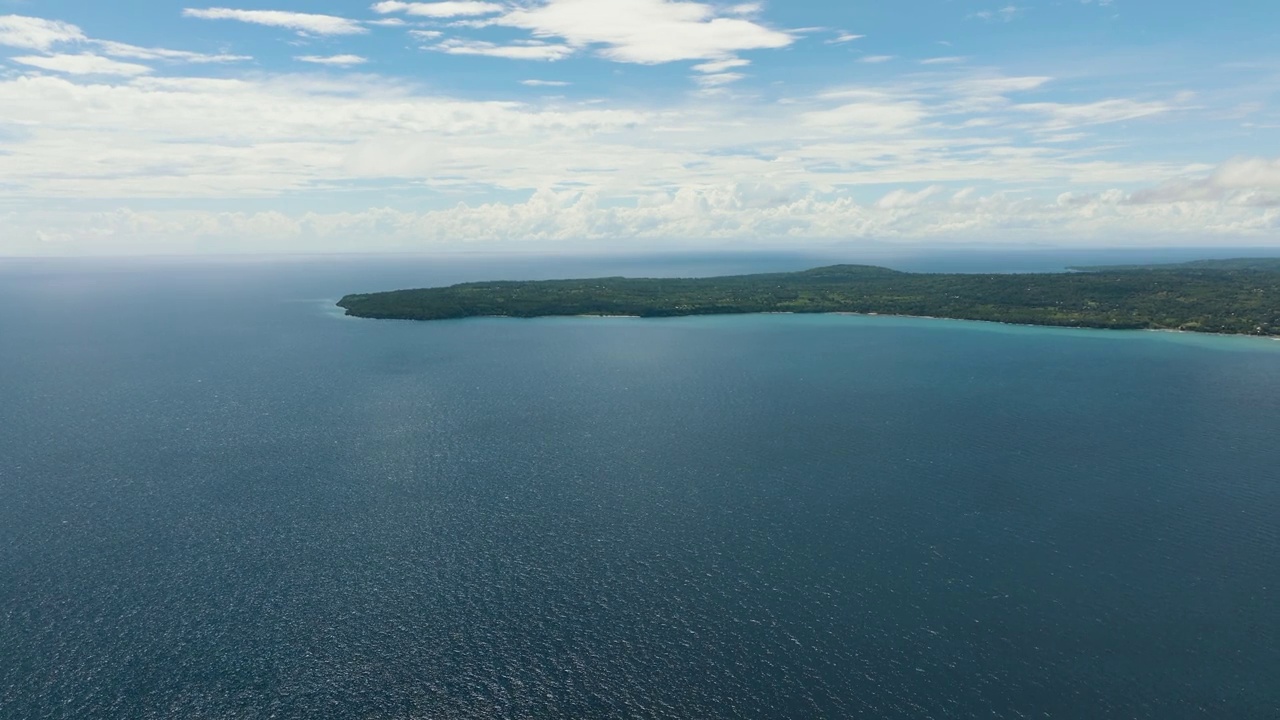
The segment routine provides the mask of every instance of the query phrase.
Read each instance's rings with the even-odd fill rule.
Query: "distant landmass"
[[[381,319],[440,320],[487,316],[524,318],[586,315],[656,317],[759,313],[831,313],[886,314],[1053,326],[1117,329],[1157,329],[1280,337],[1280,258],[1247,258],[1155,265],[1074,267],[1063,273],[996,274],[909,273],[868,265],[836,265],[803,271],[704,278],[633,278],[615,277],[569,280],[472,282],[445,287],[347,295],[338,304],[350,316]]]
[[[1068,269],[1094,272],[1172,270],[1226,270],[1280,272],[1280,257],[1275,258],[1248,258],[1199,260],[1173,264],[1123,265],[1088,266],[1075,266]]]

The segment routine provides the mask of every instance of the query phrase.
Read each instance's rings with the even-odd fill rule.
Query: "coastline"
[[[761,316],[836,317],[877,318],[911,320],[931,320],[944,322],[977,323],[997,327],[1076,331],[1094,331],[1107,334],[1140,333],[1159,333],[1194,338],[1232,338],[1280,342],[1280,335],[1259,335],[1255,334],[1206,332],[1168,328],[1119,328],[1027,323],[1018,323],[994,320],[949,317],[930,315],[910,315],[891,313],[862,313],[847,311],[800,313],[785,311],[769,311],[753,313],[706,313],[653,317],[630,314],[602,314],[543,315],[530,317],[505,315],[480,315],[458,318],[420,320],[411,318],[369,318],[343,312],[343,318],[406,321],[419,323],[454,322],[481,319],[514,320],[581,319],[627,319],[660,321],[699,318],[720,318]]]
[[[445,286],[347,295],[338,304],[359,317],[431,320],[487,316],[538,317],[669,317],[750,314],[858,314],[975,321],[1011,325],[1109,330],[1154,330],[1225,336],[1280,337],[1280,261],[1237,259],[1201,264],[1106,269],[1095,272],[1026,274],[914,273],[867,265],[834,265],[790,272],[690,278],[639,278],[611,277],[556,280],[471,282]]]
[[[879,317],[905,319],[924,319],[954,322],[980,323],[998,326],[1076,331],[1096,331],[1106,333],[1140,332],[1145,333],[1166,333],[1190,337],[1213,338],[1245,338],[1280,342],[1280,335],[1264,335],[1241,333],[1226,333],[1195,331],[1172,328],[1114,328],[1073,325],[1064,325],[1025,323],[1020,323],[992,320],[957,318],[928,315],[912,315],[877,313],[861,313],[845,311],[828,313],[814,313],[821,315],[838,315],[856,317]]]

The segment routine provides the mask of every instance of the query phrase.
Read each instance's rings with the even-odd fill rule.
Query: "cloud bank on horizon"
[[[0,255],[594,248],[801,247],[860,242],[1118,245],[1280,245],[1280,59],[1277,3],[1247,1],[1228,14],[1184,0],[1153,7],[1124,0],[1029,0],[1019,5],[910,0],[894,4],[661,0],[269,1],[158,10],[147,0],[0,2]]]

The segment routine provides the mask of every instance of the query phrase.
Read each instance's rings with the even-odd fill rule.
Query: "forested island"
[[[588,315],[658,317],[758,313],[852,313],[934,317],[1036,325],[1122,329],[1161,329],[1280,337],[1280,259],[1237,259],[1169,265],[1082,267],[1059,273],[1021,274],[909,273],[868,265],[837,265],[796,272],[701,278],[602,278],[569,280],[472,282],[445,287],[347,295],[338,304],[351,316],[382,319],[442,320],[484,316],[525,317]]]

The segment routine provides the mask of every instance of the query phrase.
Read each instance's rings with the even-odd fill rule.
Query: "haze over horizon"
[[[1275,247],[1280,230],[1280,4],[1238,1],[1228,10],[1182,0],[1156,5],[1138,0],[911,0],[894,4],[797,2],[708,3],[661,0],[456,0],[444,2],[258,0],[215,5],[71,0],[0,0],[0,256],[500,250],[805,249],[841,244],[1129,247]]]

